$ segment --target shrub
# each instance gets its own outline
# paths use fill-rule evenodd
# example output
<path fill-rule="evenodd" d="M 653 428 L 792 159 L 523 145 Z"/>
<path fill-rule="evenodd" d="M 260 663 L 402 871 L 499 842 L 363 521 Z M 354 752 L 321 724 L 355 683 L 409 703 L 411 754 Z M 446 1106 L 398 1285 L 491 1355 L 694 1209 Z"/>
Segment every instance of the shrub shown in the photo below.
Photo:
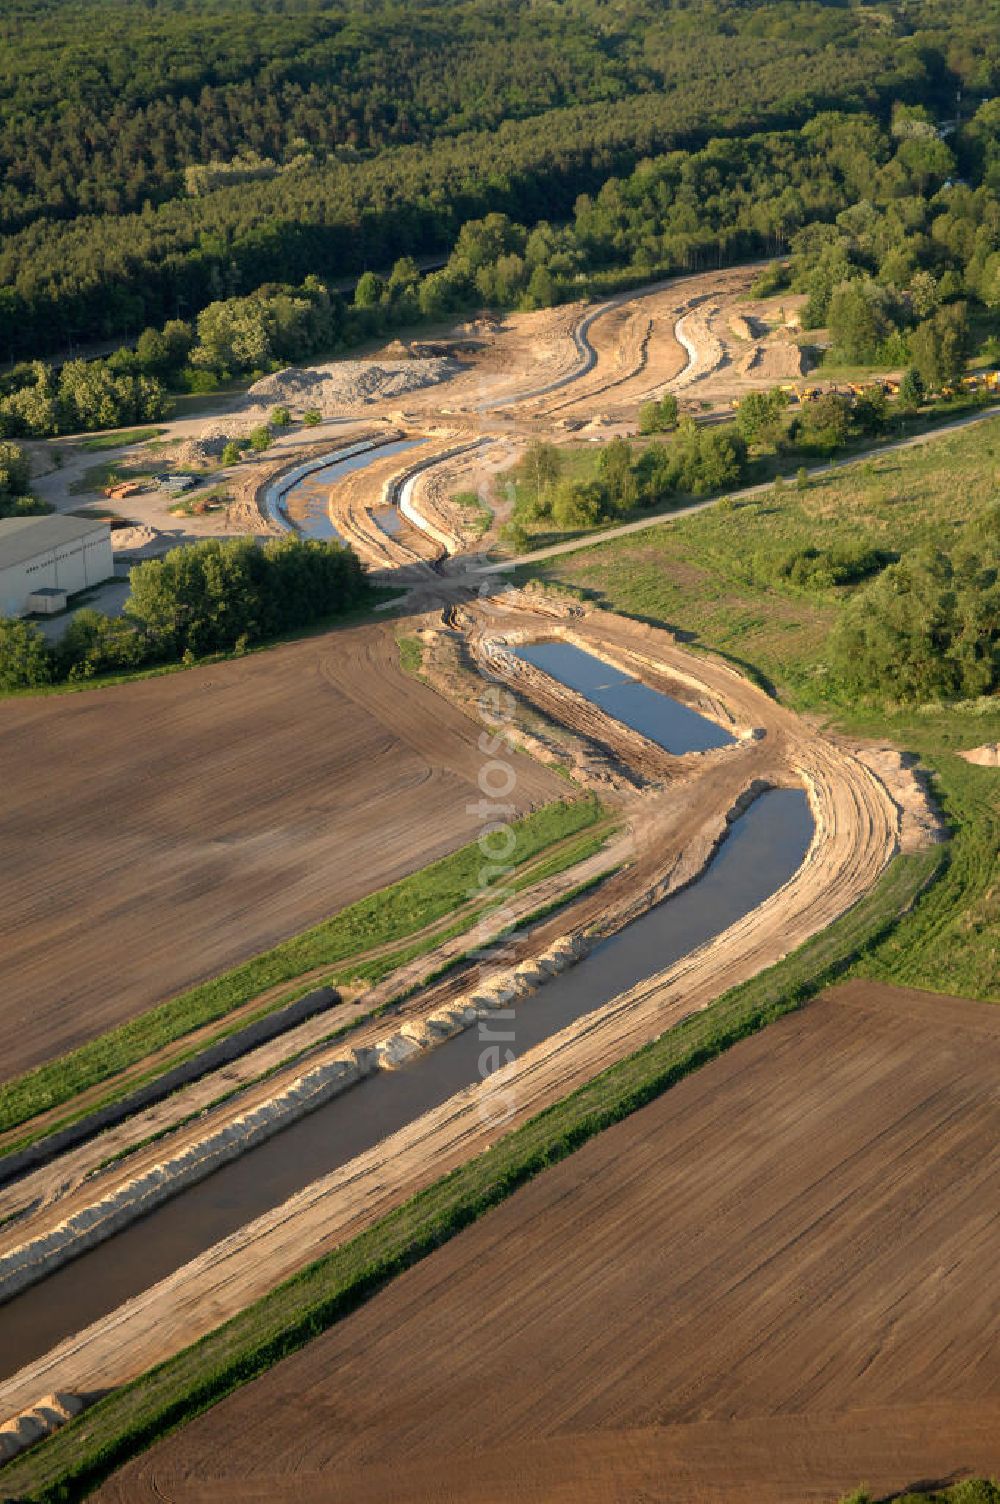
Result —
<path fill-rule="evenodd" d="M 779 559 L 773 568 L 773 577 L 800 587 L 817 590 L 857 583 L 879 572 L 892 562 L 894 556 L 882 550 L 856 545 L 843 545 L 825 549 L 809 547 L 794 551 Z"/>
<path fill-rule="evenodd" d="M 852 601 L 836 627 L 830 646 L 830 664 L 844 689 L 853 696 L 876 696 L 909 703 L 971 698 L 994 691 L 1000 683 L 1000 517 L 996 511 L 979 528 L 968 530 L 951 554 L 935 548 L 916 549 L 886 569 Z"/>
<path fill-rule="evenodd" d="M 15 619 L 0 618 L 0 689 L 7 692 L 42 686 L 50 682 L 53 676 L 52 655 L 42 634 L 36 625 Z"/>

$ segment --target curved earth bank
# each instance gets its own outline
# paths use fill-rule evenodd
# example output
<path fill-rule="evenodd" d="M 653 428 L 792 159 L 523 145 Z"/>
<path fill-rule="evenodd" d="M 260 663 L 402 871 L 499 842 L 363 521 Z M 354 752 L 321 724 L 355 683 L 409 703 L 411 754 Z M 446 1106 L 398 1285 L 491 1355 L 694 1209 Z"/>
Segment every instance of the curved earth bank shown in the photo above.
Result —
<path fill-rule="evenodd" d="M 0 1414 L 23 1414 L 53 1388 L 80 1394 L 116 1385 L 191 1341 L 333 1244 L 349 1237 L 420 1188 L 592 1076 L 826 927 L 872 885 L 901 843 L 901 811 L 882 781 L 852 753 L 817 735 L 727 667 L 683 652 L 664 632 L 595 612 L 573 623 L 572 634 L 588 647 L 599 646 L 621 666 L 656 684 L 685 679 L 710 700 L 727 706 L 742 725 L 764 727 L 780 746 L 787 775 L 808 789 L 817 829 L 810 852 L 796 876 L 764 904 L 705 946 L 542 1043 L 480 1086 L 469 1088 L 245 1228 L 0 1386 Z M 512 632 L 532 626 L 532 614 L 509 603 L 482 615 L 477 629 L 484 637 L 502 625 Z M 494 1108 L 498 1090 L 515 1103 L 510 1116 L 498 1130 Z M 505 983 L 497 977 L 486 979 L 498 995 Z M 474 994 L 468 1005 L 484 1006 Z"/>

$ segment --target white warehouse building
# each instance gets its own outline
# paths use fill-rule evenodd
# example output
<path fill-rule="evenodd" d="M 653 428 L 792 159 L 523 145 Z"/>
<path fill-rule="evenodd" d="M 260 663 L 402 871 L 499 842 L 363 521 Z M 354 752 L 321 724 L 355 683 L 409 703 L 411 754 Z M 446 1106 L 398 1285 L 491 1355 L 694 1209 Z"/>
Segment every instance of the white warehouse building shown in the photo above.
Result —
<path fill-rule="evenodd" d="M 0 519 L 0 616 L 17 617 L 36 612 L 50 613 L 64 608 L 67 597 L 110 578 L 115 573 L 109 523 L 74 516 L 48 515 Z"/>

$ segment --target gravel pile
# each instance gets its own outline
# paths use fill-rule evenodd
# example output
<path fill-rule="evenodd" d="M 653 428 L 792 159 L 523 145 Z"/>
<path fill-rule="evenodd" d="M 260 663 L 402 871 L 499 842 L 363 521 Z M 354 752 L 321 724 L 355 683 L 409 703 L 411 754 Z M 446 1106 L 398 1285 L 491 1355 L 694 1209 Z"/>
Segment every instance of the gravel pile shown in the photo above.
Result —
<path fill-rule="evenodd" d="M 305 369 L 291 367 L 263 378 L 249 389 L 249 400 L 262 404 L 281 404 L 300 409 L 317 408 L 321 413 L 331 414 L 340 408 L 353 406 L 377 399 L 392 399 L 451 378 L 462 366 L 450 357 L 379 362 L 359 361 L 343 361 Z"/>

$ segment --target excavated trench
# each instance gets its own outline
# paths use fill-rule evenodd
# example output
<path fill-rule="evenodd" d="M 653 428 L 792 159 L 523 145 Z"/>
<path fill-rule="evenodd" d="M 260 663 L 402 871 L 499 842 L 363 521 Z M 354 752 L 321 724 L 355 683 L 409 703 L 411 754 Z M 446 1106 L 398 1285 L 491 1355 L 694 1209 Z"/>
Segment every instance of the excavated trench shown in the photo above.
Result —
<path fill-rule="evenodd" d="M 238 1228 L 480 1078 L 485 1045 L 475 1026 L 423 1055 L 402 1071 L 380 1072 L 224 1167 L 0 1307 L 0 1378 L 8 1377 L 63 1339 L 111 1311 Z M 739 818 L 699 879 L 596 947 L 578 966 L 557 977 L 507 1012 L 489 1018 L 490 1037 L 505 1050 L 520 1054 L 717 935 L 780 888 L 798 869 L 812 840 L 813 824 L 807 795 L 799 789 L 765 791 Z"/>
<path fill-rule="evenodd" d="M 712 750 L 733 744 L 736 738 L 716 722 L 569 642 L 554 640 L 520 646 L 514 649 L 515 656 L 539 669 L 566 687 L 583 695 L 600 709 L 675 755 Z"/>
<path fill-rule="evenodd" d="M 345 476 L 393 455 L 404 453 L 420 444 L 420 439 L 401 439 L 386 444 L 367 442 L 363 446 L 355 446 L 340 454 L 331 454 L 329 462 L 301 473 L 287 487 L 276 484 L 265 494 L 267 510 L 272 519 L 284 528 L 293 530 L 306 537 L 326 541 L 348 542 L 338 530 L 330 516 L 329 501 L 330 488 Z M 383 526 L 386 532 L 392 531 L 390 526 Z"/>

